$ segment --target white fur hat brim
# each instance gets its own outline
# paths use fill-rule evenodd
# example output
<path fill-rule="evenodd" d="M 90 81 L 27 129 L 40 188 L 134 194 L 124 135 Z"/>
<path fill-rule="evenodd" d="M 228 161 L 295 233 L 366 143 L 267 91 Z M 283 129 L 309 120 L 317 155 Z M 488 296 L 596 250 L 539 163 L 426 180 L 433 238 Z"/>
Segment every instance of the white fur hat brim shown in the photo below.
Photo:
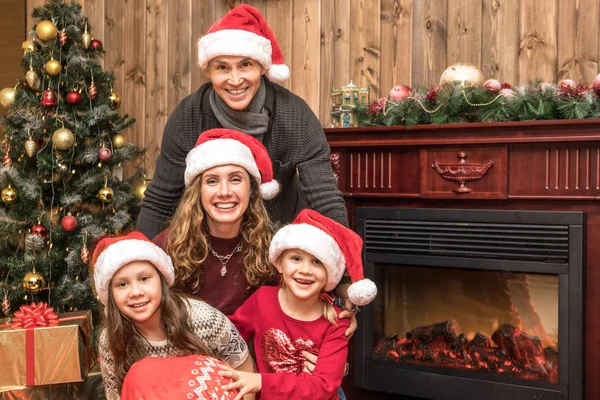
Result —
<path fill-rule="evenodd" d="M 162 249 L 151 242 L 145 240 L 131 239 L 127 239 L 113 243 L 100 253 L 94 266 L 94 278 L 96 291 L 101 302 L 106 305 L 108 301 L 108 293 L 110 286 L 110 282 L 114 274 L 122 267 L 134 261 L 148 261 L 154 265 L 163 275 L 168 286 L 172 286 L 175 278 L 173 265 L 171 259 Z"/>
<path fill-rule="evenodd" d="M 220 56 L 235 56 L 248 57 L 257 61 L 265 68 L 270 69 L 272 62 L 272 49 L 271 42 L 264 37 L 246 30 L 228 29 L 224 29 L 206 35 L 198 41 L 198 60 L 200 67 L 204 69 L 213 58 Z"/>
<path fill-rule="evenodd" d="M 186 167 L 184 177 L 186 187 L 190 186 L 194 179 L 205 171 L 213 167 L 232 164 L 240 166 L 246 169 L 250 175 L 252 175 L 260 186 L 261 180 L 261 176 L 254 157 L 251 150 L 244 144 L 237 140 L 228 138 L 221 138 L 207 141 L 197 146 L 190 151 L 186 158 Z"/>
<path fill-rule="evenodd" d="M 275 234 L 272 240 L 269 251 L 269 261 L 275 265 L 278 259 L 283 252 L 288 249 L 299 249 L 311 254 L 322 262 L 327 271 L 327 282 L 325 287 L 325 291 L 331 291 L 337 286 L 343 275 L 345 270 L 345 259 L 341 250 L 337 243 L 332 237 L 322 230 L 312 225 L 303 223 L 285 225 Z"/>

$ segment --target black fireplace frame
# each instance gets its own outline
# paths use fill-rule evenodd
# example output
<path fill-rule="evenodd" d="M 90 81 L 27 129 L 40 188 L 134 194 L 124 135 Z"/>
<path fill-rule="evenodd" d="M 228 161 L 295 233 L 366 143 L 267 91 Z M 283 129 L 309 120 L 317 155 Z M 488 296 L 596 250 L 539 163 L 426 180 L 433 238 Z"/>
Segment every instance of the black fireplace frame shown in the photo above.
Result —
<path fill-rule="evenodd" d="M 360 388 L 434 400 L 519 400 L 532 399 L 555 400 L 584 400 L 584 309 L 585 223 L 586 215 L 582 212 L 529 211 L 511 210 L 427 209 L 378 207 L 357 207 L 356 212 L 356 232 L 364 239 L 363 260 L 365 277 L 375 280 L 375 265 L 379 263 L 418 266 L 558 274 L 559 284 L 559 380 L 556 384 L 480 374 L 443 368 L 431 368 L 408 364 L 372 360 L 374 331 L 373 326 L 374 311 L 372 305 L 366 306 L 358 315 L 358 328 L 354 340 L 353 366 L 354 384 Z M 376 245 L 366 229 L 374 223 L 394 225 L 404 221 L 425 225 L 433 221 L 461 227 L 484 224 L 505 224 L 568 227 L 568 257 L 555 263 L 549 262 L 515 260 L 503 257 L 472 254 L 466 256 L 444 255 L 433 249 L 430 255 L 399 251 L 386 253 L 379 236 Z"/>

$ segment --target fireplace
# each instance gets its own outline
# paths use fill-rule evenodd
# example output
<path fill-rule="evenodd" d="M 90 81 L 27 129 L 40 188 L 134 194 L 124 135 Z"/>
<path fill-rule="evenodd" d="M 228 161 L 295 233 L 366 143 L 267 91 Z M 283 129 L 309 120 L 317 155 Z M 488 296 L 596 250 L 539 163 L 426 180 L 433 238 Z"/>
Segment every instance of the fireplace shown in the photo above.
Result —
<path fill-rule="evenodd" d="M 359 327 L 354 340 L 354 384 L 360 388 L 436 400 L 459 399 L 517 400 L 522 399 L 567 400 L 583 399 L 583 327 L 585 212 L 485 210 L 381 207 L 357 207 L 355 213 L 355 227 L 366 243 L 363 255 L 366 276 L 375 281 L 379 290 L 378 298 L 359 314 Z"/>

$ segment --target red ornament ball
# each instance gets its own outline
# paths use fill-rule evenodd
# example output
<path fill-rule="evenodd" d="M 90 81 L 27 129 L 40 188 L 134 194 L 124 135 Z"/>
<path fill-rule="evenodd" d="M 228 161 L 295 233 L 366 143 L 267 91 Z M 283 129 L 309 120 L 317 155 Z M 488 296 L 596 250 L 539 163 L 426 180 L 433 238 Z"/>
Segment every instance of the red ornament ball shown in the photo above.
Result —
<path fill-rule="evenodd" d="M 99 153 L 99 159 L 103 161 L 107 161 L 111 159 L 112 153 L 110 149 L 108 148 L 102 147 L 104 148 L 100 148 Z"/>
<path fill-rule="evenodd" d="M 47 233 L 47 231 L 45 227 L 39 224 L 37 224 L 33 226 L 32 225 L 31 232 L 34 236 L 35 235 L 42 237 L 45 237 Z"/>
<path fill-rule="evenodd" d="M 406 99 L 412 92 L 412 88 L 408 86 L 404 85 L 397 85 L 391 89 L 388 96 L 390 100 L 394 101 L 398 101 Z"/>
<path fill-rule="evenodd" d="M 563 90 L 572 89 L 570 90 L 576 89 L 577 85 L 576 82 L 570 79 L 565 79 L 561 81 L 560 81 L 558 85 L 559 89 Z"/>
<path fill-rule="evenodd" d="M 79 104 L 82 99 L 82 97 L 80 93 L 76 91 L 69 91 L 65 97 L 65 100 L 68 104 L 75 105 Z"/>
<path fill-rule="evenodd" d="M 594 91 L 595 94 L 600 97 L 600 74 L 598 74 L 595 78 L 593 82 L 592 87 Z"/>
<path fill-rule="evenodd" d="M 72 232 L 76 230 L 77 226 L 77 219 L 71 215 L 66 215 L 68 216 L 63 217 L 61 221 L 61 225 L 64 230 L 68 232 Z"/>
<path fill-rule="evenodd" d="M 100 51 L 103 49 L 103 45 L 102 42 L 96 39 L 93 39 L 91 42 L 91 48 L 96 51 Z"/>
<path fill-rule="evenodd" d="M 488 80 L 484 82 L 483 86 L 489 90 L 490 91 L 495 92 L 499 91 L 502 87 L 502 85 L 498 80 L 494 79 L 488 79 Z"/>

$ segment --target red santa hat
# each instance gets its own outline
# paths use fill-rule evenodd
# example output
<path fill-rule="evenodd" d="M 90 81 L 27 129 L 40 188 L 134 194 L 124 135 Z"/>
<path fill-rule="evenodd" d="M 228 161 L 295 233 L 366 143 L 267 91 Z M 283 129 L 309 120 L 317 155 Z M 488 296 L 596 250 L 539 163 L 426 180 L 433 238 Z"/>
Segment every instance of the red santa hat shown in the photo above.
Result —
<path fill-rule="evenodd" d="M 267 71 L 267 76 L 272 82 L 281 83 L 289 78 L 290 70 L 284 63 L 283 54 L 274 35 L 263 16 L 258 9 L 246 4 L 241 4 L 230 11 L 208 29 L 207 34 L 198 41 L 198 60 L 201 68 L 206 68 L 210 60 L 218 56 L 239 56 L 252 58 L 260 63 Z"/>
<path fill-rule="evenodd" d="M 107 237 L 103 239 L 97 244 L 92 257 L 92 263 L 94 266 L 94 278 L 96 291 L 101 302 L 106 305 L 108 301 L 108 292 L 113 275 L 122 267 L 134 261 L 149 261 L 160 271 L 169 287 L 174 283 L 175 275 L 171 258 L 159 247 L 152 242 L 141 232 L 133 231 L 126 235 L 118 237 Z"/>
<path fill-rule="evenodd" d="M 326 268 L 328 276 L 325 291 L 331 291 L 337 286 L 343 275 L 345 270 L 347 270 L 353 283 L 348 289 L 348 296 L 354 305 L 362 306 L 371 302 L 377 294 L 377 289 L 374 283 L 364 277 L 362 261 L 362 251 L 363 243 L 361 237 L 350 229 L 311 209 L 305 209 L 300 212 L 292 223 L 281 228 L 274 236 L 270 246 L 269 259 L 271 263 L 275 264 L 282 253 L 288 249 L 299 249 L 311 254 L 320 260 Z"/>
<path fill-rule="evenodd" d="M 268 200 L 272 199 L 279 193 L 279 184 L 274 178 L 271 160 L 266 149 L 262 143 L 252 136 L 235 130 L 220 128 L 204 131 L 199 137 L 195 146 L 188 154 L 186 158 L 186 167 L 184 177 L 186 187 L 191 185 L 196 176 L 213 167 L 231 164 L 240 166 L 246 169 L 259 185 L 262 198 Z"/>

